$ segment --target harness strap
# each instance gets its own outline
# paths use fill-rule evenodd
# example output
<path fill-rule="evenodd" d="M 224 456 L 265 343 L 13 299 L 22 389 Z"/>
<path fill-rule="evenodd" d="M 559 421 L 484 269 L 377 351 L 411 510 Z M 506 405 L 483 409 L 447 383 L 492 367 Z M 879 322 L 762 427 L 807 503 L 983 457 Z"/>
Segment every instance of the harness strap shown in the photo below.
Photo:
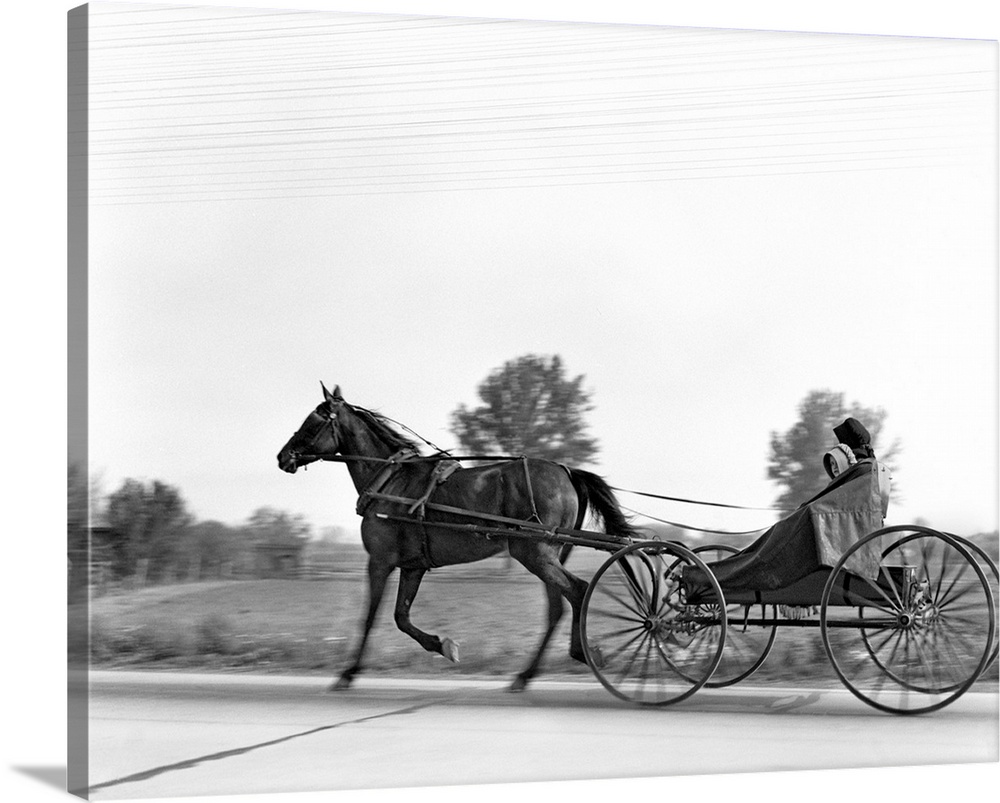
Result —
<path fill-rule="evenodd" d="M 525 478 L 526 488 L 530 504 L 531 512 L 531 517 L 527 520 L 542 523 L 536 507 L 531 480 L 528 464 L 528 457 L 523 455 L 520 459 L 523 467 Z"/>
<path fill-rule="evenodd" d="M 411 505 L 407 512 L 412 515 L 416 512 L 417 518 L 420 523 L 421 539 L 421 553 L 426 566 L 430 569 L 438 566 L 432 557 L 428 530 L 425 521 L 426 505 L 428 500 L 437 488 L 447 480 L 454 472 L 460 468 L 458 461 L 438 462 L 431 473 L 427 487 L 423 495 Z"/>
<path fill-rule="evenodd" d="M 381 469 L 369 482 L 365 488 L 360 494 L 356 506 L 357 515 L 362 516 L 374 500 L 376 496 L 385 486 L 396 471 L 400 463 L 418 454 L 414 449 L 408 447 L 398 451 L 387 459 L 386 463 Z"/>
<path fill-rule="evenodd" d="M 409 508 L 407 512 L 411 515 L 416 514 L 418 518 L 423 519 L 425 514 L 425 507 L 427 502 L 437 487 L 445 482 L 454 472 L 460 468 L 460 464 L 456 462 L 441 462 L 436 464 L 431 473 L 427 487 L 424 492 Z"/>

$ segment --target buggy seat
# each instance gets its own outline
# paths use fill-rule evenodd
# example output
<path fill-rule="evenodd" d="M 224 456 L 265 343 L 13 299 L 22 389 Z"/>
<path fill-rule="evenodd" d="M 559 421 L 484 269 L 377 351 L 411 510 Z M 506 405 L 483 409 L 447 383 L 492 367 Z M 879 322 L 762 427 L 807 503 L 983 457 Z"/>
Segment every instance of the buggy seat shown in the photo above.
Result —
<path fill-rule="evenodd" d="M 866 535 L 882 527 L 888 504 L 890 477 L 887 469 L 872 459 L 863 459 L 835 479 L 821 492 L 771 527 L 754 542 L 739 553 L 708 564 L 725 594 L 732 592 L 762 592 L 785 588 L 823 567 L 833 567 L 851 546 Z M 881 556 L 877 538 L 849 557 L 846 568 L 853 573 L 874 580 L 878 574 Z M 686 567 L 683 578 L 691 594 L 710 585 L 702 572 L 695 567 Z"/>

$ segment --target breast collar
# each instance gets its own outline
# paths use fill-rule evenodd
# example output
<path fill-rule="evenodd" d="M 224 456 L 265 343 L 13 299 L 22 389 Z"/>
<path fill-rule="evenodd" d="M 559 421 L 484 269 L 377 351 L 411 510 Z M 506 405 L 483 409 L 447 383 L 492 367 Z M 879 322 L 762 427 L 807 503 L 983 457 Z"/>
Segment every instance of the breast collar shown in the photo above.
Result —
<path fill-rule="evenodd" d="M 362 516 L 374 500 L 374 496 L 381 491 L 397 471 L 401 464 L 414 457 L 419 456 L 419 452 L 410 446 L 396 452 L 387 459 L 385 465 L 377 472 L 373 476 L 359 495 L 356 507 L 357 515 Z"/>

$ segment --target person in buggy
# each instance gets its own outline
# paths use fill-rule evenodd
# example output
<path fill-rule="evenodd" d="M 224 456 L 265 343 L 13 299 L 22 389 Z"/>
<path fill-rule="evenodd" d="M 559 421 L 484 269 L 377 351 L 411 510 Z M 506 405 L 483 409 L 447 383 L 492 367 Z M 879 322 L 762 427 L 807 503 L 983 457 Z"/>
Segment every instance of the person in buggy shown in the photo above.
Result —
<path fill-rule="evenodd" d="M 848 548 L 866 535 L 882 527 L 888 506 L 890 479 L 887 469 L 877 462 L 868 430 L 857 419 L 849 418 L 833 429 L 838 444 L 823 455 L 823 464 L 830 479 L 829 484 L 788 516 L 774 524 L 739 554 L 708 564 L 724 591 L 772 590 L 786 587 L 819 568 L 834 566 Z M 846 565 L 849 570 L 873 580 L 878 574 L 880 559 L 878 539 L 874 540 L 850 557 Z"/>
<path fill-rule="evenodd" d="M 832 430 L 839 441 L 835 447 L 823 455 L 823 466 L 831 481 L 821 492 L 801 506 L 807 505 L 861 475 L 870 473 L 876 469 L 877 461 L 872 447 L 870 434 L 863 424 L 856 419 L 850 417 Z M 883 506 L 887 509 L 888 496 L 886 487 L 886 498 Z"/>

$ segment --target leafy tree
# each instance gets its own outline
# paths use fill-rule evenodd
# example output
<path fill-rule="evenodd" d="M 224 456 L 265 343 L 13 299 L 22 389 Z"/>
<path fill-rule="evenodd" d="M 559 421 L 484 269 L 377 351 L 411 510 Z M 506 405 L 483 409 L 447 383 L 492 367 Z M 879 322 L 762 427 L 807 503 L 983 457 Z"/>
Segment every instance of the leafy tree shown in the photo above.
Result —
<path fill-rule="evenodd" d="M 140 587 L 153 577 L 164 575 L 175 563 L 184 531 L 191 520 L 179 491 L 175 488 L 157 480 L 148 485 L 134 479 L 126 479 L 122 486 L 108 497 L 104 516 L 109 526 L 119 537 L 124 574 L 133 576 Z"/>
<path fill-rule="evenodd" d="M 71 551 L 86 549 L 87 537 L 87 528 L 89 527 L 90 509 L 89 491 L 86 471 L 82 464 L 72 461 L 68 466 L 67 523 L 69 538 L 69 546 Z"/>
<path fill-rule="evenodd" d="M 232 565 L 239 560 L 244 550 L 239 531 L 215 520 L 198 522 L 188 527 L 182 542 L 181 549 L 187 562 L 187 578 L 193 580 L 201 580 L 208 576 L 219 577 L 224 575 L 227 567 Z"/>
<path fill-rule="evenodd" d="M 67 507 L 67 541 L 69 580 L 69 595 L 71 601 L 79 601 L 84 593 L 88 580 L 88 555 L 90 509 L 89 492 L 86 470 L 82 464 L 71 461 L 68 465 Z"/>
<path fill-rule="evenodd" d="M 303 516 L 269 507 L 257 508 L 243 529 L 251 546 L 254 574 L 259 577 L 284 576 L 293 566 L 298 564 L 310 540 L 311 528 Z"/>
<path fill-rule="evenodd" d="M 872 446 L 879 461 L 889 466 L 902 449 L 898 440 L 887 446 L 880 445 L 880 437 L 887 414 L 882 408 L 867 408 L 855 402 L 849 406 L 845 404 L 844 395 L 827 390 L 815 390 L 808 393 L 799 406 L 799 419 L 787 432 L 771 432 L 771 453 L 767 476 L 785 488 L 776 501 L 777 507 L 794 508 L 823 489 L 830 482 L 822 464 L 822 455 L 837 443 L 832 429 L 848 417 L 854 417 L 865 425 L 872 437 Z"/>
<path fill-rule="evenodd" d="M 101 477 L 97 475 L 89 475 L 86 466 L 82 463 L 74 461 L 68 463 L 67 522 L 69 531 L 78 539 L 82 538 L 82 546 L 86 545 L 86 532 L 89 527 L 102 522 L 102 505 Z"/>
<path fill-rule="evenodd" d="M 254 543 L 280 543 L 288 541 L 304 541 L 310 539 L 311 527 L 303 516 L 270 507 L 260 507 L 248 519 L 246 527 Z"/>
<path fill-rule="evenodd" d="M 351 540 L 351 533 L 347 528 L 335 525 L 323 527 L 319 534 L 318 542 L 326 544 L 338 544 Z"/>
<path fill-rule="evenodd" d="M 589 393 L 583 388 L 584 374 L 571 379 L 565 376 L 562 360 L 558 355 L 550 357 L 528 354 L 509 361 L 493 371 L 478 387 L 478 394 L 483 404 L 472 409 L 461 404 L 451 415 L 451 428 L 464 449 L 479 454 L 499 451 L 506 454 L 525 455 L 576 464 L 591 462 L 598 452 L 598 441 L 588 436 L 584 415 L 593 409 Z"/>

